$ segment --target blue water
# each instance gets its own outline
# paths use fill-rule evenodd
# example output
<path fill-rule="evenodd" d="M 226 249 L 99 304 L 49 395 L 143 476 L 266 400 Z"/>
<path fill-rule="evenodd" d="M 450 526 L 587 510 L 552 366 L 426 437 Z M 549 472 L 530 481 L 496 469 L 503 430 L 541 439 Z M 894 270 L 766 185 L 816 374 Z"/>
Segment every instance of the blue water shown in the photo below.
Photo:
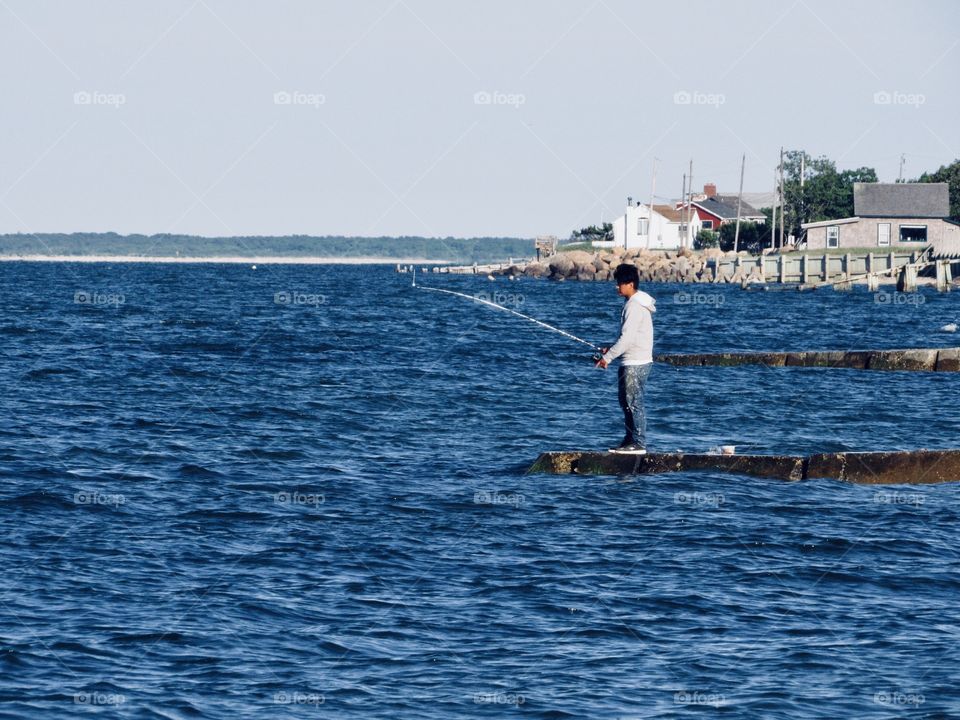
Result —
<path fill-rule="evenodd" d="M 734 718 L 960 717 L 959 486 L 862 487 L 826 480 L 796 484 L 712 473 L 610 478 L 527 476 L 522 473 L 542 450 L 604 448 L 621 436 L 614 372 L 593 369 L 588 349 L 511 316 L 447 295 L 420 291 L 385 267 L 0 264 L 0 518 L 0 718 L 239 718 L 443 718 L 521 716 L 535 718 L 663 718 L 715 715 Z M 785 368 L 657 368 L 648 385 L 649 438 L 654 449 L 703 450 L 722 443 L 760 452 L 958 447 L 958 375 Z M 876 296 L 864 292 L 777 293 L 663 285 L 647 287 L 658 299 L 658 351 L 826 349 L 951 345 L 959 340 L 936 329 L 960 318 L 960 295 Z M 470 293 L 501 293 L 499 300 L 598 343 L 614 338 L 620 303 L 611 285 L 430 276 L 422 281 Z"/>

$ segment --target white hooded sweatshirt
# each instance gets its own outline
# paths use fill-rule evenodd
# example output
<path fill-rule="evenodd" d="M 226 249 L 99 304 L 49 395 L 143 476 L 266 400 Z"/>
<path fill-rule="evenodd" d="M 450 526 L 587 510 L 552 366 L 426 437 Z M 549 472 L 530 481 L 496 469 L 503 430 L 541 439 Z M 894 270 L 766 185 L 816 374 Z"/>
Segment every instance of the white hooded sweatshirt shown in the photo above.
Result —
<path fill-rule="evenodd" d="M 616 343 L 602 357 L 609 364 L 621 356 L 621 365 L 628 366 L 644 365 L 653 362 L 653 328 L 652 315 L 656 310 L 654 297 L 638 289 L 624 304 L 621 315 L 620 334 Z"/>

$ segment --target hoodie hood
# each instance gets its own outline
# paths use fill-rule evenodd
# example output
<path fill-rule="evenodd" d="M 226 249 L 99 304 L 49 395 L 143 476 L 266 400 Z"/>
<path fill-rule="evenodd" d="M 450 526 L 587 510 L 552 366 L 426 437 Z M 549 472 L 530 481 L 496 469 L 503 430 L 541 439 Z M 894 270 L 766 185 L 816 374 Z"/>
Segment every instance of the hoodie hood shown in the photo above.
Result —
<path fill-rule="evenodd" d="M 639 290 L 629 299 L 632 301 L 638 302 L 652 313 L 656 312 L 656 300 L 649 294 L 641 290 Z"/>

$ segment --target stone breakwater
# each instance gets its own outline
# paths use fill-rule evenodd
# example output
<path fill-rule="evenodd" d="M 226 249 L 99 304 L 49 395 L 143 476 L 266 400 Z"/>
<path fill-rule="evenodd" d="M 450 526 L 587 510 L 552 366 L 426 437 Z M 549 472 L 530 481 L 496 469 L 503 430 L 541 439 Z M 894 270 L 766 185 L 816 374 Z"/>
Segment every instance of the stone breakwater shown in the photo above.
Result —
<path fill-rule="evenodd" d="M 769 367 L 800 367 L 843 368 L 869 370 L 960 372 L 960 348 L 948 348 L 930 349 L 918 348 L 878 350 L 775 352 L 687 354 L 660 354 L 655 357 L 655 361 L 683 367 L 761 365 Z"/>
<path fill-rule="evenodd" d="M 724 283 L 765 282 L 757 265 L 740 267 L 738 259 L 750 257 L 747 253 L 725 253 L 717 249 L 695 252 L 687 249 L 675 251 L 650 251 L 638 249 L 615 248 L 608 252 L 571 251 L 559 253 L 542 261 L 505 267 L 492 273 L 501 276 L 546 278 L 556 280 L 602 281 L 611 279 L 615 268 L 622 263 L 636 265 L 642 282 Z"/>
<path fill-rule="evenodd" d="M 796 481 L 826 478 L 861 484 L 926 484 L 960 481 L 960 450 L 921 450 L 907 451 L 849 452 L 815 454 L 807 456 L 789 455 L 716 455 L 692 453 L 651 453 L 641 456 L 588 451 L 548 452 L 541 454 L 527 473 L 595 475 L 638 475 L 674 472 L 709 471 L 729 472 L 789 481 Z M 707 501 L 722 505 L 723 495 L 713 495 Z"/>

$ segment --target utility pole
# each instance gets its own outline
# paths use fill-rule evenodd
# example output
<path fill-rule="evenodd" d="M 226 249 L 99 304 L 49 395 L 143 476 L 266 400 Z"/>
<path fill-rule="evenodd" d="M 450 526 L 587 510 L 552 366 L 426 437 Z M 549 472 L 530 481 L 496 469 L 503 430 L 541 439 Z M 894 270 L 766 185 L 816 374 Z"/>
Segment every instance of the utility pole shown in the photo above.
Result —
<path fill-rule="evenodd" d="M 627 208 L 624 215 L 624 250 L 628 249 L 628 235 L 629 225 L 628 221 L 629 209 L 632 204 L 632 198 L 628 197 L 627 200 Z"/>
<path fill-rule="evenodd" d="M 688 183 L 688 204 L 690 207 L 690 215 L 688 220 L 692 220 L 692 215 L 693 175 L 692 171 L 693 165 L 692 157 L 689 162 Z M 692 234 L 691 223 L 688 221 L 687 233 L 690 246 L 692 246 Z"/>
<path fill-rule="evenodd" d="M 653 163 L 652 182 L 650 200 L 648 211 L 647 239 L 646 244 L 646 249 L 650 249 L 650 240 L 653 228 L 653 207 L 655 194 L 656 180 L 656 169 L 657 158 L 653 157 Z"/>
<path fill-rule="evenodd" d="M 898 183 L 903 183 L 903 172 L 905 161 L 905 154 L 901 152 L 899 170 Z"/>
<path fill-rule="evenodd" d="M 780 200 L 781 217 L 779 245 L 782 251 L 784 244 L 785 209 L 784 177 L 783 175 L 784 165 L 784 160 L 783 162 L 784 152 L 783 147 L 781 147 L 780 156 L 779 174 Z"/>
<path fill-rule="evenodd" d="M 798 224 L 808 220 L 807 211 L 807 205 L 804 188 L 805 186 L 805 151 L 801 150 L 800 189 L 800 196 L 798 202 Z"/>
<path fill-rule="evenodd" d="M 778 176 L 776 168 L 774 178 L 775 182 L 774 184 L 775 190 L 773 196 L 772 220 L 771 233 L 771 249 L 776 248 L 776 237 L 777 215 L 777 207 L 778 195 L 777 188 Z"/>
<path fill-rule="evenodd" d="M 742 157 L 739 192 L 738 197 L 737 213 L 735 233 L 734 244 L 734 253 L 739 251 L 738 243 L 741 219 L 742 199 L 743 185 L 745 166 L 745 152 Z"/>
<path fill-rule="evenodd" d="M 685 247 L 686 235 L 686 228 L 689 224 L 689 217 L 686 206 L 687 184 L 687 177 L 685 173 L 683 176 L 683 186 L 680 212 L 681 216 L 681 221 L 684 226 L 684 233 L 681 234 L 680 241 L 681 248 Z"/>

